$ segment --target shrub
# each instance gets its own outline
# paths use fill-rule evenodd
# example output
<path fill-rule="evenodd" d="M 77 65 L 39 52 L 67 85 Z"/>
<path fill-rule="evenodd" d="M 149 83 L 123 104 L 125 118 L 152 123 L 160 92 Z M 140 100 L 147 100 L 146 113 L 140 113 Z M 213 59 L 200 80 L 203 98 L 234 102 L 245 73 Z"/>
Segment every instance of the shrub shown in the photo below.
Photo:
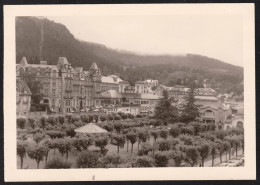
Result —
<path fill-rule="evenodd" d="M 35 119 L 31 118 L 28 118 L 28 125 L 30 128 L 35 129 L 36 125 L 35 123 Z"/>
<path fill-rule="evenodd" d="M 78 156 L 76 160 L 76 164 L 78 168 L 95 168 L 99 167 L 99 163 L 98 161 L 99 157 L 100 156 L 95 153 L 96 152 L 88 151 L 83 151 L 85 152 L 81 152 Z"/>
<path fill-rule="evenodd" d="M 108 143 L 108 138 L 106 137 L 99 137 L 95 139 L 95 146 L 100 147 L 101 152 L 102 154 L 102 150 L 103 152 L 105 148 Z"/>
<path fill-rule="evenodd" d="M 168 157 L 166 153 L 164 152 L 160 152 L 158 151 L 154 153 L 155 166 L 158 167 L 166 167 L 168 164 Z"/>
<path fill-rule="evenodd" d="M 21 129 L 24 129 L 26 123 L 26 119 L 24 118 L 17 118 L 17 127 Z"/>
<path fill-rule="evenodd" d="M 142 115 L 141 114 L 137 114 L 136 117 L 138 118 L 142 118 Z"/>
<path fill-rule="evenodd" d="M 101 117 L 100 115 L 100 120 L 103 122 L 107 120 L 107 117 L 103 115 Z"/>
<path fill-rule="evenodd" d="M 39 132 L 35 133 L 33 136 L 33 140 L 37 143 L 38 143 L 43 140 L 45 136 L 43 136 L 45 135 Z"/>
<path fill-rule="evenodd" d="M 169 130 L 169 134 L 174 138 L 178 137 L 179 136 L 181 132 L 180 128 L 176 127 L 178 126 L 174 126 L 170 128 L 172 129 Z"/>
<path fill-rule="evenodd" d="M 113 124 L 115 131 L 116 129 L 117 134 L 120 134 L 121 130 L 123 126 L 122 123 L 114 123 L 114 126 Z"/>
<path fill-rule="evenodd" d="M 71 167 L 72 165 L 72 163 L 71 162 L 63 161 L 63 159 L 56 157 L 52 159 L 46 164 L 45 168 L 48 169 L 67 169 Z"/>
<path fill-rule="evenodd" d="M 63 138 L 65 135 L 65 133 L 61 131 L 47 131 L 46 134 L 50 136 L 51 139 L 59 138 Z"/>
<path fill-rule="evenodd" d="M 158 149 L 161 151 L 165 151 L 170 150 L 170 148 L 171 144 L 169 140 L 163 140 L 159 142 L 158 143 Z"/>
<path fill-rule="evenodd" d="M 58 121 L 56 117 L 52 116 L 50 116 L 47 118 L 47 122 L 51 125 L 53 126 L 53 125 L 57 124 L 57 120 Z"/>
<path fill-rule="evenodd" d="M 64 124 L 65 120 L 65 117 L 63 116 L 59 116 L 58 118 L 59 122 L 61 125 Z"/>
<path fill-rule="evenodd" d="M 184 159 L 184 154 L 183 156 L 182 152 L 177 150 L 176 152 L 176 150 L 171 152 L 170 151 L 169 157 L 173 159 L 175 163 L 175 166 L 178 167 L 180 166 L 183 159 Z"/>
<path fill-rule="evenodd" d="M 153 151 L 153 146 L 147 142 L 145 144 L 144 142 L 141 146 L 141 149 L 139 150 L 137 155 L 139 156 L 148 155 L 149 152 L 152 151 Z"/>
<path fill-rule="evenodd" d="M 159 133 L 161 138 L 165 139 L 165 141 L 168 135 L 168 131 L 166 130 L 161 130 Z"/>
<path fill-rule="evenodd" d="M 74 137 L 76 134 L 77 133 L 73 130 L 76 128 L 74 125 L 68 125 L 65 131 L 66 132 L 66 136 Z"/>
<path fill-rule="evenodd" d="M 118 167 L 118 165 L 120 165 L 123 161 L 121 157 L 119 156 L 121 155 L 115 155 L 109 154 L 111 155 L 107 155 L 101 158 L 101 160 L 100 160 L 103 166 L 103 167 L 108 168 Z"/>
<path fill-rule="evenodd" d="M 84 137 L 74 138 L 73 137 L 72 144 L 78 151 L 87 150 L 90 145 L 91 145 L 93 141 L 92 138 L 85 136 Z"/>
<path fill-rule="evenodd" d="M 140 156 L 136 158 L 136 159 L 132 164 L 133 167 L 153 167 L 155 162 L 154 163 L 154 159 L 152 157 L 146 156 Z"/>
<path fill-rule="evenodd" d="M 101 126 L 109 132 L 113 131 L 113 126 L 108 124 L 105 124 Z"/>

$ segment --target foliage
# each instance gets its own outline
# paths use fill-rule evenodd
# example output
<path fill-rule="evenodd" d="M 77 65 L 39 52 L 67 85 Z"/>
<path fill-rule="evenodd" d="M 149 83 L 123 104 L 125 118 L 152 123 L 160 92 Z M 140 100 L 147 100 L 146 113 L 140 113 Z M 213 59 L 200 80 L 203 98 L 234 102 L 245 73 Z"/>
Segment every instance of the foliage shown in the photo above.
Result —
<path fill-rule="evenodd" d="M 66 131 L 66 136 L 74 137 L 76 134 L 75 129 L 77 128 L 73 125 L 68 125 L 66 128 L 65 133 Z"/>
<path fill-rule="evenodd" d="M 186 158 L 185 156 L 185 161 L 189 163 L 192 167 L 198 163 L 199 157 L 200 155 L 198 151 L 198 148 L 194 146 L 186 146 L 185 150 Z"/>
<path fill-rule="evenodd" d="M 113 124 L 115 131 L 116 129 L 117 134 L 120 134 L 121 130 L 123 126 L 122 123 L 115 123 Z"/>
<path fill-rule="evenodd" d="M 18 140 L 17 143 L 17 155 L 20 157 L 21 161 L 20 169 L 24 168 L 23 167 L 23 160 L 26 155 L 26 150 L 28 146 L 28 144 L 24 141 Z"/>
<path fill-rule="evenodd" d="M 46 126 L 47 126 L 46 117 L 44 116 L 43 115 L 40 119 L 40 126 L 44 131 Z"/>
<path fill-rule="evenodd" d="M 154 163 L 154 159 L 152 157 L 146 156 L 138 156 L 132 164 L 132 167 L 153 167 L 155 162 Z"/>
<path fill-rule="evenodd" d="M 76 164 L 78 168 L 95 168 L 99 167 L 99 161 L 98 163 L 99 158 L 99 154 L 98 156 L 95 152 L 89 151 L 84 151 L 82 152 L 78 155 L 78 156 L 76 160 Z"/>
<path fill-rule="evenodd" d="M 211 147 L 209 142 L 204 140 L 201 140 L 199 144 L 198 148 L 197 148 L 202 161 L 202 167 L 204 167 L 204 161 L 209 155 L 211 151 Z"/>
<path fill-rule="evenodd" d="M 35 129 L 36 125 L 35 123 L 35 119 L 33 118 L 28 118 L 28 126 L 33 129 Z"/>
<path fill-rule="evenodd" d="M 45 145 L 32 145 L 34 146 L 29 146 L 27 150 L 27 153 L 30 158 L 35 160 L 37 163 L 37 168 L 39 168 L 39 164 L 42 160 L 43 161 L 44 158 L 49 150 Z"/>
<path fill-rule="evenodd" d="M 137 154 L 138 156 L 149 155 L 147 154 L 153 150 L 153 146 L 148 142 L 146 142 L 141 145 L 141 149 L 140 149 Z"/>
<path fill-rule="evenodd" d="M 95 146 L 100 147 L 101 151 L 103 151 L 108 143 L 108 138 L 105 136 L 100 136 L 102 137 L 97 137 L 95 140 Z"/>
<path fill-rule="evenodd" d="M 39 132 L 38 132 L 33 135 L 33 139 L 36 143 L 40 143 L 40 141 L 42 141 L 44 139 L 45 135 Z"/>
<path fill-rule="evenodd" d="M 175 107 L 171 105 L 171 102 L 169 98 L 168 99 L 168 94 L 166 90 L 164 90 L 163 93 L 164 97 L 160 100 L 155 109 L 154 114 L 155 119 L 164 123 L 164 124 L 173 123 L 178 121 L 178 109 Z"/>
<path fill-rule="evenodd" d="M 50 131 L 46 131 L 46 135 L 49 135 L 51 139 L 59 138 L 63 138 L 65 135 L 66 134 L 62 131 L 48 130 Z"/>
<path fill-rule="evenodd" d="M 152 132 L 150 132 L 154 139 L 155 140 L 158 138 L 159 132 L 158 130 L 154 129 L 152 130 L 150 131 Z"/>
<path fill-rule="evenodd" d="M 92 138 L 91 138 L 87 136 L 83 136 L 81 137 L 73 138 L 72 141 L 72 146 L 76 148 L 78 151 L 87 150 L 88 148 L 93 142 Z"/>
<path fill-rule="evenodd" d="M 155 166 L 158 167 L 166 167 L 168 164 L 168 157 L 167 153 L 158 151 L 157 150 L 154 154 Z"/>
<path fill-rule="evenodd" d="M 72 139 L 68 138 L 63 138 L 65 139 L 58 139 L 57 142 L 57 147 L 62 156 L 66 153 L 66 159 L 68 159 L 68 153 L 72 148 Z"/>
<path fill-rule="evenodd" d="M 112 138 L 112 142 L 110 142 L 118 147 L 118 151 L 117 151 L 119 154 L 119 147 L 124 145 L 125 143 L 125 136 L 123 135 L 113 135 Z"/>
<path fill-rule="evenodd" d="M 181 129 L 179 127 L 175 126 L 171 127 L 171 129 L 169 130 L 169 134 L 174 138 L 178 137 L 180 135 L 181 131 Z"/>
<path fill-rule="evenodd" d="M 24 129 L 25 128 L 26 120 L 25 118 L 17 118 L 17 127 L 21 129 Z"/>
<path fill-rule="evenodd" d="M 170 150 L 171 146 L 171 144 L 169 140 L 161 140 L 163 141 L 159 141 L 158 144 L 158 149 L 161 151 L 166 151 Z"/>
<path fill-rule="evenodd" d="M 49 161 L 48 162 L 45 167 L 47 169 L 66 169 L 71 168 L 72 164 L 71 162 L 63 161 L 63 159 L 61 158 L 55 157 L 53 158 Z"/>
<path fill-rule="evenodd" d="M 107 155 L 101 158 L 100 160 L 103 165 L 103 167 L 108 168 L 112 168 L 117 167 L 124 162 L 123 161 L 123 160 L 120 155 L 115 155 L 109 154 L 111 155 Z"/>
<path fill-rule="evenodd" d="M 168 130 L 162 129 L 164 130 L 160 130 L 159 135 L 160 133 L 160 137 L 166 140 L 166 139 L 168 135 Z"/>

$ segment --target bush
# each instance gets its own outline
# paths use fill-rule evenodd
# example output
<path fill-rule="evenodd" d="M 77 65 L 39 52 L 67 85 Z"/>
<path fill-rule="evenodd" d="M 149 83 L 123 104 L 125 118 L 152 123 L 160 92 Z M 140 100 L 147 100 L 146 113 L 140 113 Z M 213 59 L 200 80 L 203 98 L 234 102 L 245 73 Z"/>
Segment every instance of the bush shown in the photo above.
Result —
<path fill-rule="evenodd" d="M 35 129 L 36 125 L 35 123 L 35 119 L 31 118 L 28 118 L 28 125 L 30 128 Z"/>
<path fill-rule="evenodd" d="M 161 140 L 163 141 L 159 141 L 158 144 L 158 149 L 161 151 L 165 151 L 170 150 L 171 144 L 169 140 Z"/>
<path fill-rule="evenodd" d="M 95 152 L 89 151 L 83 151 L 85 152 L 81 152 L 78 156 L 76 160 L 76 164 L 78 168 L 95 168 L 99 167 L 99 161 L 98 163 L 99 158 L 99 154 L 98 156 Z"/>
<path fill-rule="evenodd" d="M 40 143 L 40 140 L 41 142 L 44 138 L 45 137 L 44 134 L 38 132 L 33 135 L 33 139 L 36 143 Z"/>
<path fill-rule="evenodd" d="M 26 123 L 26 119 L 24 118 L 17 118 L 17 127 L 21 129 L 24 129 Z"/>
<path fill-rule="evenodd" d="M 63 159 L 56 157 L 52 159 L 46 164 L 45 168 L 48 169 L 67 169 L 71 167 L 72 165 L 72 163 L 65 161 L 63 161 Z"/>
<path fill-rule="evenodd" d="M 137 155 L 139 156 L 148 155 L 149 152 L 153 150 L 153 146 L 147 142 L 145 144 L 144 142 L 141 146 L 141 149 L 139 150 Z"/>
<path fill-rule="evenodd" d="M 168 131 L 166 130 L 161 130 L 159 133 L 161 138 L 165 139 L 165 141 L 168 135 Z"/>
<path fill-rule="evenodd" d="M 66 132 L 66 136 L 74 137 L 76 134 L 77 133 L 73 130 L 76 128 L 74 125 L 68 125 L 65 131 Z"/>
<path fill-rule="evenodd" d="M 164 152 L 160 152 L 158 151 L 154 153 L 155 166 L 158 167 L 166 167 L 168 164 L 168 157 L 166 153 Z"/>
<path fill-rule="evenodd" d="M 44 145 L 36 145 L 28 147 L 27 152 L 28 156 L 32 159 L 34 159 L 37 163 L 37 168 L 39 168 L 39 164 L 42 160 L 43 161 L 44 157 L 44 155 L 45 157 L 49 150 L 49 148 Z"/>
<path fill-rule="evenodd" d="M 107 120 L 107 117 L 103 115 L 101 117 L 100 115 L 100 120 L 103 122 Z"/>
<path fill-rule="evenodd" d="M 101 125 L 103 126 L 101 127 L 105 129 L 109 132 L 113 131 L 113 126 L 108 124 L 104 124 L 105 125 Z"/>
<path fill-rule="evenodd" d="M 59 138 L 63 138 L 65 135 L 65 133 L 61 131 L 47 131 L 46 134 L 50 136 L 51 139 Z"/>
<path fill-rule="evenodd" d="M 118 167 L 118 164 L 119 166 L 122 162 L 123 164 L 123 161 L 121 157 L 119 156 L 121 155 L 115 155 L 109 154 L 111 155 L 107 155 L 103 157 L 102 157 L 100 161 L 101 161 L 103 167 L 108 168 Z"/>
<path fill-rule="evenodd" d="M 146 156 L 140 156 L 135 159 L 137 160 L 133 162 L 132 165 L 134 167 L 153 167 L 155 162 L 154 163 L 154 159 L 152 157 Z"/>

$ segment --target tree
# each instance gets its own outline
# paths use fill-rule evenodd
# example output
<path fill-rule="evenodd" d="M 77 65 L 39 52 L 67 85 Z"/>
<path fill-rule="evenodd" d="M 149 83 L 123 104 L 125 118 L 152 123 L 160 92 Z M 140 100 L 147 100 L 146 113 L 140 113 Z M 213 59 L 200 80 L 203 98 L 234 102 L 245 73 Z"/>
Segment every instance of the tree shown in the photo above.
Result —
<path fill-rule="evenodd" d="M 64 139 L 58 139 L 57 146 L 58 149 L 62 156 L 63 158 L 63 156 L 66 152 L 66 162 L 68 158 L 68 156 L 69 151 L 71 151 L 72 147 L 72 140 L 70 138 L 66 138 Z"/>
<path fill-rule="evenodd" d="M 178 109 L 175 107 L 171 105 L 171 101 L 169 100 L 167 91 L 165 89 L 163 92 L 163 98 L 160 100 L 155 109 L 154 116 L 157 120 L 164 123 L 164 124 L 173 123 L 177 121 L 178 119 Z"/>
<path fill-rule="evenodd" d="M 114 126 L 113 124 L 115 131 L 116 129 L 117 134 L 120 134 L 121 130 L 123 126 L 122 123 L 114 123 Z"/>
<path fill-rule="evenodd" d="M 43 115 L 40 119 L 40 126 L 41 126 L 44 131 L 45 129 L 47 124 L 46 121 L 46 117 L 44 116 Z"/>
<path fill-rule="evenodd" d="M 101 137 L 99 137 L 95 139 L 95 146 L 100 147 L 100 148 L 102 155 L 105 150 L 105 148 L 108 143 L 108 138 L 105 136 Z"/>
<path fill-rule="evenodd" d="M 191 87 L 187 96 L 185 99 L 187 103 L 186 104 L 184 108 L 184 109 L 181 114 L 181 118 L 180 118 L 182 122 L 187 123 L 194 121 L 199 115 L 199 106 L 197 105 L 195 105 L 194 90 L 194 89 L 195 88 Z"/>
<path fill-rule="evenodd" d="M 23 169 L 23 160 L 26 155 L 26 150 L 28 145 L 27 144 L 25 141 L 18 140 L 17 143 L 17 154 L 20 158 L 21 162 L 20 167 L 20 169 Z"/>
<path fill-rule="evenodd" d="M 82 152 L 78 155 L 78 156 L 76 160 L 76 164 L 78 168 L 95 168 L 99 167 L 99 163 L 98 161 L 99 157 L 100 156 L 95 153 L 96 152 L 88 151 L 84 151 Z"/>
<path fill-rule="evenodd" d="M 198 163 L 198 160 L 200 155 L 198 151 L 198 148 L 194 146 L 188 146 L 185 148 L 185 152 L 186 156 L 185 161 L 189 163 L 192 167 Z"/>
<path fill-rule="evenodd" d="M 35 133 L 33 136 L 33 140 L 38 144 L 39 143 L 44 139 L 45 135 L 39 132 Z"/>
<path fill-rule="evenodd" d="M 149 133 L 146 131 L 142 129 L 141 129 L 137 132 L 138 140 L 138 151 L 139 149 L 140 142 L 146 142 L 146 141 L 149 137 Z"/>
<path fill-rule="evenodd" d="M 133 146 L 137 139 L 137 137 L 136 133 L 132 132 L 128 133 L 126 136 L 129 140 L 131 144 L 131 156 L 133 152 Z"/>
<path fill-rule="evenodd" d="M 66 135 L 70 137 L 74 137 L 76 135 L 75 128 L 77 128 L 73 125 L 67 125 L 67 128 L 65 129 Z"/>
<path fill-rule="evenodd" d="M 91 137 L 83 136 L 85 137 L 81 136 L 83 137 L 73 138 L 72 141 L 72 146 L 76 148 L 77 151 L 87 150 L 89 146 L 93 143 L 93 141 Z"/>
<path fill-rule="evenodd" d="M 33 129 L 35 129 L 36 125 L 35 123 L 35 119 L 33 118 L 28 118 L 28 123 L 29 125 L 28 126 Z"/>
<path fill-rule="evenodd" d="M 63 159 L 56 157 L 54 158 L 53 158 L 46 164 L 45 168 L 48 169 L 67 169 L 71 167 L 72 165 L 72 163 L 65 161 L 63 161 Z"/>
<path fill-rule="evenodd" d="M 225 150 L 223 149 L 225 149 L 224 146 L 224 142 L 223 141 L 218 139 L 218 140 L 215 141 L 217 145 L 217 149 L 219 153 L 220 161 L 221 164 L 222 162 L 222 156 Z"/>
<path fill-rule="evenodd" d="M 43 95 L 40 90 L 42 89 L 42 83 L 41 85 L 40 81 L 36 80 L 37 78 L 36 79 L 36 74 L 34 73 L 25 73 L 24 76 L 25 82 L 26 80 L 27 85 L 30 90 L 32 95 L 31 96 L 31 103 L 32 107 L 37 107 L 40 103 L 40 102 L 42 99 Z"/>
<path fill-rule="evenodd" d="M 203 140 L 199 141 L 200 144 L 199 145 L 197 149 L 198 149 L 199 154 L 201 158 L 202 163 L 202 167 L 204 167 L 204 162 L 205 160 L 209 155 L 211 151 L 210 143 L 209 142 L 205 140 Z"/>
<path fill-rule="evenodd" d="M 65 117 L 63 116 L 59 116 L 58 119 L 60 124 L 63 125 L 65 121 Z"/>
<path fill-rule="evenodd" d="M 171 144 L 169 140 L 163 140 L 158 142 L 158 147 L 159 151 L 166 151 L 170 150 Z"/>
<path fill-rule="evenodd" d="M 17 127 L 21 129 L 24 129 L 26 121 L 26 119 L 24 118 L 17 118 Z"/>
<path fill-rule="evenodd" d="M 162 129 L 159 133 L 161 138 L 165 139 L 165 141 L 168 135 L 168 131 L 163 129 L 163 131 Z"/>
<path fill-rule="evenodd" d="M 125 136 L 123 135 L 113 135 L 112 137 L 113 141 L 116 141 L 111 143 L 116 145 L 118 150 L 117 151 L 118 155 L 119 154 L 119 150 L 120 146 L 123 146 L 125 142 Z"/>
<path fill-rule="evenodd" d="M 137 155 L 140 156 L 145 155 L 149 155 L 147 154 L 151 151 L 153 151 L 153 146 L 151 146 L 149 142 L 146 142 L 141 145 L 141 149 L 138 151 Z"/>
<path fill-rule="evenodd" d="M 214 162 L 217 151 L 217 144 L 215 142 L 211 142 L 211 152 L 210 153 L 212 157 L 212 168 L 214 166 Z"/>
<path fill-rule="evenodd" d="M 30 158 L 35 160 L 37 163 L 37 169 L 39 169 L 39 165 L 41 161 L 43 161 L 44 158 L 49 149 L 44 145 L 39 144 L 41 145 L 37 145 L 29 146 L 27 152 L 27 153 Z"/>
<path fill-rule="evenodd" d="M 170 128 L 169 133 L 173 138 L 175 138 L 179 136 L 181 132 L 179 131 L 181 131 L 179 127 L 175 126 L 174 126 Z"/>
<path fill-rule="evenodd" d="M 53 126 L 53 125 L 57 124 L 58 121 L 56 117 L 52 116 L 50 116 L 47 118 L 47 122 L 51 125 Z"/>
<path fill-rule="evenodd" d="M 182 152 L 178 150 L 174 150 L 176 151 L 172 151 L 169 155 L 171 159 L 172 158 L 174 160 L 176 168 L 177 167 L 179 167 L 180 166 L 182 161 L 184 158 Z"/>
<path fill-rule="evenodd" d="M 227 161 L 227 157 L 231 147 L 230 143 L 227 141 L 223 141 L 223 149 L 226 153 L 226 163 Z"/>

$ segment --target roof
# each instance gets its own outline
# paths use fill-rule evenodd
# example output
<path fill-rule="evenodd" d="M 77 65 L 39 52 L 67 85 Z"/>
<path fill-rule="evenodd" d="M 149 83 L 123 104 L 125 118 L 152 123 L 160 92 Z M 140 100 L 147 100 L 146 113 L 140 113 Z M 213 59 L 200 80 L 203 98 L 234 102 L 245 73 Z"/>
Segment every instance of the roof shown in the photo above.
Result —
<path fill-rule="evenodd" d="M 17 93 L 24 95 L 32 95 L 32 94 L 28 86 L 27 85 L 27 84 L 24 80 L 18 79 L 16 81 L 16 89 Z"/>
<path fill-rule="evenodd" d="M 217 94 L 216 93 L 214 89 L 210 88 L 197 88 L 196 90 L 195 88 L 195 93 L 199 95 L 209 95 L 213 96 Z"/>
<path fill-rule="evenodd" d="M 122 94 L 118 92 L 115 90 L 110 90 L 106 91 L 102 93 L 101 94 L 102 99 L 103 98 L 107 98 L 118 99 L 122 98 Z"/>
<path fill-rule="evenodd" d="M 195 99 L 200 100 L 214 101 L 218 101 L 218 99 L 216 97 L 212 96 L 194 96 Z"/>
<path fill-rule="evenodd" d="M 69 63 L 66 57 L 59 57 L 57 65 L 69 65 Z"/>
<path fill-rule="evenodd" d="M 141 95 L 141 99 L 147 99 L 158 100 L 162 98 L 161 96 L 156 95 L 152 94 L 148 94 L 142 93 Z"/>
<path fill-rule="evenodd" d="M 75 128 L 75 132 L 80 133 L 87 133 L 91 134 L 102 133 L 107 133 L 107 130 L 104 129 L 100 127 L 93 123 L 88 123 L 87 125 L 80 127 L 76 129 Z"/>
<path fill-rule="evenodd" d="M 135 84 L 144 84 L 146 82 L 142 81 L 139 81 L 135 82 Z"/>
<path fill-rule="evenodd" d="M 116 83 L 117 84 L 123 80 L 118 77 L 114 75 L 112 76 L 113 75 L 110 76 L 102 76 L 101 78 L 101 82 L 106 83 Z"/>
<path fill-rule="evenodd" d="M 21 65 L 28 65 L 28 63 L 26 57 L 22 57 L 22 58 L 20 62 Z"/>
<path fill-rule="evenodd" d="M 28 67 L 39 68 L 56 68 L 57 70 L 57 66 L 53 65 L 37 64 L 28 64 Z"/>
<path fill-rule="evenodd" d="M 83 72 L 83 67 L 78 67 L 74 68 L 74 71 L 77 72 Z"/>
<path fill-rule="evenodd" d="M 95 62 L 93 63 L 92 64 L 90 68 L 90 70 L 97 70 L 98 68 L 97 64 Z"/>

